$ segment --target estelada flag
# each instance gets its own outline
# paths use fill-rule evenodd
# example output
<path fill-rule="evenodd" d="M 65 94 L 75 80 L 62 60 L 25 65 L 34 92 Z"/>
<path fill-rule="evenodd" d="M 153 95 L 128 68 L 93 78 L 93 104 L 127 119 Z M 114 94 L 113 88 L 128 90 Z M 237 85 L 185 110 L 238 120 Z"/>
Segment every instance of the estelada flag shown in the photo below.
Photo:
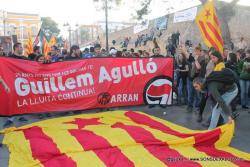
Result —
<path fill-rule="evenodd" d="M 7 146 L 10 152 L 9 159 L 9 167 L 18 167 L 22 166 L 27 167 L 99 167 L 105 166 L 110 167 L 160 167 L 169 166 L 198 167 L 202 166 L 207 167 L 229 167 L 233 166 L 250 167 L 250 154 L 235 149 L 229 146 L 234 133 L 234 123 L 227 124 L 210 131 L 200 131 L 190 130 L 161 119 L 140 112 L 132 111 L 115 111 L 93 114 L 84 114 L 47 120 L 23 126 L 24 127 L 6 129 L 1 132 L 4 134 L 3 144 Z"/>
<path fill-rule="evenodd" d="M 213 1 L 208 1 L 203 7 L 201 11 L 199 13 L 196 18 L 196 22 L 200 30 L 203 39 L 205 44 L 209 47 L 213 47 L 218 51 L 221 53 L 223 53 L 224 42 L 223 41 L 222 35 L 218 18 L 216 14 L 216 9 L 215 9 Z"/>

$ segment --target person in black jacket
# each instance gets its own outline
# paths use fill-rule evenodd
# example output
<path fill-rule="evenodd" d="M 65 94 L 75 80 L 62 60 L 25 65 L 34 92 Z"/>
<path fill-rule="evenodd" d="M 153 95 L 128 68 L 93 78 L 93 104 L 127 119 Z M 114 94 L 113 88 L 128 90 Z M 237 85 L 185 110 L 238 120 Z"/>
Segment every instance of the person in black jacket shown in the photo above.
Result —
<path fill-rule="evenodd" d="M 24 56 L 23 55 L 23 48 L 21 43 L 15 43 L 13 47 L 13 50 L 14 52 L 8 56 L 12 58 L 19 59 L 28 60 L 28 58 Z"/>
<path fill-rule="evenodd" d="M 225 70 L 213 72 L 207 77 L 206 81 L 203 79 L 199 77 L 195 78 L 193 82 L 194 88 L 198 91 L 205 91 L 207 90 L 208 92 L 216 102 L 217 103 L 214 107 L 212 111 L 212 116 L 210 124 L 209 129 L 215 129 L 217 125 L 219 120 L 220 114 L 223 118 L 225 123 L 229 122 L 230 124 L 232 121 L 233 117 L 230 105 L 231 101 L 236 97 L 238 93 L 237 78 L 233 72 L 232 71 L 232 70 L 226 68 Z"/>
<path fill-rule="evenodd" d="M 36 57 L 40 55 L 41 55 L 40 46 L 34 46 L 33 49 L 33 53 L 29 54 L 28 57 L 29 60 L 35 61 Z"/>

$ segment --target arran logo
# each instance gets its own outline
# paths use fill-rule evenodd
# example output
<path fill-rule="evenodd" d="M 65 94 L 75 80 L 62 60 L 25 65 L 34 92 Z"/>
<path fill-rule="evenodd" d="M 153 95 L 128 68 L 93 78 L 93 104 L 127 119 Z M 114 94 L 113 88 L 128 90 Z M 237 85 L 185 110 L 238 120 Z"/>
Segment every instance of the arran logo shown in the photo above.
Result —
<path fill-rule="evenodd" d="M 109 103 L 111 99 L 111 95 L 107 92 L 103 92 L 105 93 L 100 93 L 98 96 L 97 100 L 99 104 L 104 105 L 108 104 Z"/>

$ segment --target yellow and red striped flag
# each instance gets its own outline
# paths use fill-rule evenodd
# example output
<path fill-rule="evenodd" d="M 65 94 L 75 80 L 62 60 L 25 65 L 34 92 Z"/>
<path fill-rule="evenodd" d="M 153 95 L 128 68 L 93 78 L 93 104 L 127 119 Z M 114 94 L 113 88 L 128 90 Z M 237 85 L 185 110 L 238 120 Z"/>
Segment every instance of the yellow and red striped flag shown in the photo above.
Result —
<path fill-rule="evenodd" d="M 208 1 L 203 7 L 201 11 L 199 13 L 196 18 L 196 22 L 200 30 L 203 39 L 205 44 L 209 47 L 213 47 L 218 51 L 221 53 L 223 53 L 224 44 L 221 31 L 219 22 L 218 18 L 216 14 L 216 9 L 215 9 L 213 1 Z"/>
<path fill-rule="evenodd" d="M 118 167 L 131 167 L 135 166 L 142 167 L 146 166 L 153 167 L 176 166 L 187 166 L 198 167 L 203 166 L 207 167 L 224 166 L 235 166 L 250 167 L 250 154 L 239 151 L 229 146 L 234 132 L 234 123 L 227 124 L 210 131 L 199 131 L 191 130 L 143 113 L 135 111 L 115 111 L 93 114 L 84 114 L 47 120 L 16 128 L 5 129 L 0 133 L 4 134 L 3 144 L 7 146 L 10 152 L 9 159 L 9 167 L 31 166 L 38 167 L 95 167 L 99 166 Z"/>
<path fill-rule="evenodd" d="M 33 43 L 32 38 L 30 33 L 28 33 L 28 40 L 26 44 L 25 45 L 25 50 L 24 55 L 27 56 L 32 53 L 33 53 Z"/>
<path fill-rule="evenodd" d="M 55 36 L 52 36 L 49 42 L 49 45 L 50 47 L 56 45 L 57 41 Z"/>
<path fill-rule="evenodd" d="M 50 47 L 48 42 L 47 41 L 46 37 L 44 35 L 43 37 L 43 52 L 45 56 L 46 57 L 47 57 L 49 52 L 50 52 Z"/>

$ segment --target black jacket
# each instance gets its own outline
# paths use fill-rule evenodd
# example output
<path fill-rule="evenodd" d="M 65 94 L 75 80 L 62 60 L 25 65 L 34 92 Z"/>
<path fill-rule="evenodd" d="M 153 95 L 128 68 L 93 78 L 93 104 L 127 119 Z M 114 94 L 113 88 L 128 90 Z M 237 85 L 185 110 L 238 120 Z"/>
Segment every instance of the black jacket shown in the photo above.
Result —
<path fill-rule="evenodd" d="M 19 59 L 28 60 L 28 58 L 24 56 L 20 56 L 16 55 L 14 53 L 9 56 L 11 58 Z"/>

